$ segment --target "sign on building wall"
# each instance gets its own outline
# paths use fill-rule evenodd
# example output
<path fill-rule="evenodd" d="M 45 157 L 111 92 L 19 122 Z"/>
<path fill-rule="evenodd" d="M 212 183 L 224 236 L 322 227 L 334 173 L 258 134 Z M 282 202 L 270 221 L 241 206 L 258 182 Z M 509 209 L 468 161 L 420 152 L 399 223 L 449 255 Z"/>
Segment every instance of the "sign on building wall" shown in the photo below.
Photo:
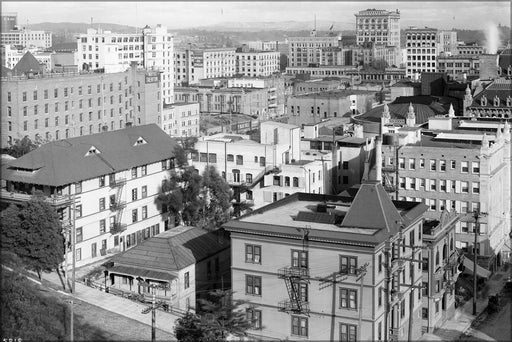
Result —
<path fill-rule="evenodd" d="M 146 84 L 153 83 L 158 83 L 160 79 L 160 73 L 158 72 L 147 72 L 145 76 L 145 82 Z"/>

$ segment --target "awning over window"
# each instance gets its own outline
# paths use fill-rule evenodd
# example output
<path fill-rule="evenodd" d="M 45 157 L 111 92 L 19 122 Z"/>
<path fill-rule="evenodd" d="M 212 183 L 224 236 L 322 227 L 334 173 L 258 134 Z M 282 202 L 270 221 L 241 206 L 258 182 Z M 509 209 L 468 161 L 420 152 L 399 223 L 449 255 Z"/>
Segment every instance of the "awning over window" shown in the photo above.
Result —
<path fill-rule="evenodd" d="M 147 279 L 162 281 L 167 282 L 171 281 L 177 278 L 177 276 L 169 273 L 159 271 L 149 270 L 145 270 L 140 268 L 120 265 L 117 265 L 107 269 L 111 273 L 123 275 L 130 276 L 135 278 L 140 277 Z"/>
<path fill-rule="evenodd" d="M 464 258 L 463 263 L 465 267 L 464 271 L 467 273 L 473 274 L 474 268 L 474 263 L 471 259 L 467 258 Z M 477 276 L 488 279 L 491 273 L 490 271 L 484 268 L 477 264 L 476 269 Z"/>

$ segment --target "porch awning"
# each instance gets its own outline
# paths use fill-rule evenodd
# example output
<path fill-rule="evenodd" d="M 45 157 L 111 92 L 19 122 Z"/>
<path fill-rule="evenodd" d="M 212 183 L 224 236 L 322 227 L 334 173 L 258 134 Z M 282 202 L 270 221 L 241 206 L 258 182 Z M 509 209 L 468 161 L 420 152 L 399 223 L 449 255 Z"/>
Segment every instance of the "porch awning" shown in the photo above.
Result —
<path fill-rule="evenodd" d="M 469 273 L 473 274 L 474 268 L 474 261 L 468 258 L 464 258 L 463 263 L 465 267 L 464 271 L 468 273 Z M 491 273 L 490 271 L 484 268 L 477 264 L 476 266 L 476 270 L 477 276 L 488 279 Z"/>
<path fill-rule="evenodd" d="M 108 268 L 108 272 L 123 275 L 130 276 L 135 278 L 140 277 L 153 280 L 168 282 L 173 280 L 177 278 L 177 276 L 169 273 L 159 271 L 149 270 L 145 270 L 140 268 L 121 265 L 117 265 L 110 268 Z"/>

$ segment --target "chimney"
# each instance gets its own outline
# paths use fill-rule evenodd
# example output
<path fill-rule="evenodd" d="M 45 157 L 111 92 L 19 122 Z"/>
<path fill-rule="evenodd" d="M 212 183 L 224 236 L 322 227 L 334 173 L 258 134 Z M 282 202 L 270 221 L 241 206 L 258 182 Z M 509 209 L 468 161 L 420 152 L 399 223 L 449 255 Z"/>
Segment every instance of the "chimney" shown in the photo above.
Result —
<path fill-rule="evenodd" d="M 375 157 L 376 163 L 376 176 L 375 180 L 381 182 L 382 182 L 382 135 L 377 135 L 375 141 L 375 147 L 376 159 Z"/>

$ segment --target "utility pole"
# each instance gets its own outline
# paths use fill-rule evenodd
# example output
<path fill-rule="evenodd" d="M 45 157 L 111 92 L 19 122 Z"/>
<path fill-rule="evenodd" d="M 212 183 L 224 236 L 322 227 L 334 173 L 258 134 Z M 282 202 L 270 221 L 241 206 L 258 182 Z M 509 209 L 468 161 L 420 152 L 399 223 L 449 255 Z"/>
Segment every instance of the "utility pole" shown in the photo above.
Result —
<path fill-rule="evenodd" d="M 394 146 L 395 152 L 395 200 L 398 200 L 399 188 L 399 149 L 398 142 L 396 142 Z"/>
<path fill-rule="evenodd" d="M 156 304 L 156 294 L 155 292 L 156 288 L 168 290 L 166 289 L 170 289 L 169 283 L 160 285 L 152 284 L 149 285 L 142 281 L 139 281 L 138 285 L 144 287 L 149 287 L 152 291 L 152 304 L 141 311 L 142 314 L 148 314 L 150 311 L 152 314 L 152 318 L 151 327 L 152 325 L 151 334 L 151 341 L 154 342 L 156 341 L 156 309 L 165 305 L 166 304 L 163 300 Z"/>
<path fill-rule="evenodd" d="M 477 251 L 477 246 L 478 242 L 477 239 L 479 232 L 479 226 L 480 224 L 478 220 L 479 220 L 480 215 L 484 216 L 488 214 L 479 212 L 479 210 L 474 210 L 473 214 L 474 220 L 475 218 L 474 229 L 474 244 L 473 248 L 474 256 L 473 282 L 473 307 L 472 314 L 476 316 L 476 307 L 477 285 L 477 260 L 478 256 Z"/>

